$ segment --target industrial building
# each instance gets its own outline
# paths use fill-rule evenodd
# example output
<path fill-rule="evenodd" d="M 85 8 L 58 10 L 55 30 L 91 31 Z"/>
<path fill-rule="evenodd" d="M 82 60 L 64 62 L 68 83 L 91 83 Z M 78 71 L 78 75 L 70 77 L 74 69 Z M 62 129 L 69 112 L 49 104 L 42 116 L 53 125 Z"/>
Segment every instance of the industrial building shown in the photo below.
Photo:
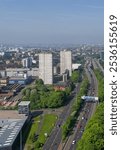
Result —
<path fill-rule="evenodd" d="M 39 56 L 39 78 L 41 78 L 44 82 L 44 84 L 53 84 L 53 57 L 52 53 L 40 53 Z"/>
<path fill-rule="evenodd" d="M 18 112 L 16 111 L 11 111 L 3 110 L 5 111 L 0 110 L 0 150 L 14 150 L 18 149 L 16 150 L 22 149 L 22 131 L 24 127 L 25 127 L 27 122 L 29 118 L 29 117 L 22 114 L 18 114 Z"/>
<path fill-rule="evenodd" d="M 37 76 L 35 77 L 39 76 L 39 68 L 12 68 L 8 69 L 7 67 L 6 72 L 6 76 L 7 76 L 11 77 L 14 76 L 19 73 L 27 73 L 29 77 L 30 76 Z"/>
<path fill-rule="evenodd" d="M 4 77 L 0 78 L 0 85 L 3 86 L 7 86 L 9 81 L 9 78 L 7 77 Z"/>
<path fill-rule="evenodd" d="M 13 85 L 8 85 L 1 88 L 1 92 L 7 92 L 5 93 L 14 92 L 14 93 L 18 92 L 22 89 L 22 85 L 18 84 L 11 84 Z"/>
<path fill-rule="evenodd" d="M 69 72 L 69 76 L 71 76 L 72 72 L 72 52 L 65 49 L 66 50 L 60 51 L 60 72 L 61 74 L 65 73 L 66 70 L 70 71 Z"/>
<path fill-rule="evenodd" d="M 9 78 L 9 84 L 16 84 L 25 85 L 31 82 L 31 77 L 30 75 L 29 77 L 27 73 L 17 73 L 16 75 Z"/>
<path fill-rule="evenodd" d="M 6 68 L 6 76 L 13 77 L 11 76 L 15 76 L 20 73 L 25 73 L 29 72 L 27 71 L 31 69 L 28 68 Z"/>

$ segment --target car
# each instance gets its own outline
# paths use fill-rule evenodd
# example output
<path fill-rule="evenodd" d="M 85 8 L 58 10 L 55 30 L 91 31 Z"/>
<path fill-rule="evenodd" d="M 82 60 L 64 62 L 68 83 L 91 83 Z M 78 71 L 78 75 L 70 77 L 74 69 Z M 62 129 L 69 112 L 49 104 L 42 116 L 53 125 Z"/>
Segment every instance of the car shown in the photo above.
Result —
<path fill-rule="evenodd" d="M 84 129 L 81 129 L 81 132 L 84 132 Z"/>
<path fill-rule="evenodd" d="M 59 124 L 56 126 L 60 127 L 62 125 Z"/>
<path fill-rule="evenodd" d="M 74 139 L 72 142 L 73 146 L 74 145 L 76 141 Z"/>

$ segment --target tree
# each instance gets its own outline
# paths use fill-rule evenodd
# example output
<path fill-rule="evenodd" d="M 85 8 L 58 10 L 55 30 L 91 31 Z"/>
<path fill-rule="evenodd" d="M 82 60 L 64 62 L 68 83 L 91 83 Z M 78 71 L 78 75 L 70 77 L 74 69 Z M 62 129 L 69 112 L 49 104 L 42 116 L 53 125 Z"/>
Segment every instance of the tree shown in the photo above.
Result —
<path fill-rule="evenodd" d="M 26 88 L 22 89 L 22 95 L 26 95 L 26 89 L 24 89 Z"/>
<path fill-rule="evenodd" d="M 75 83 L 79 82 L 80 75 L 80 71 L 78 69 L 77 71 L 73 71 L 71 78 L 71 81 Z"/>
<path fill-rule="evenodd" d="M 65 96 L 65 92 L 61 91 L 57 91 L 56 93 L 55 91 L 50 93 L 50 98 L 48 100 L 48 107 L 52 108 L 56 107 L 55 108 L 60 106 L 63 105 L 64 100 Z"/>
<path fill-rule="evenodd" d="M 30 96 L 30 101 L 36 102 L 37 98 L 37 92 L 36 92 L 32 90 Z"/>
<path fill-rule="evenodd" d="M 38 149 L 41 147 L 41 144 L 38 140 L 35 144 L 35 148 Z"/>
<path fill-rule="evenodd" d="M 44 84 L 43 80 L 41 79 L 37 79 L 35 82 L 36 85 L 40 86 Z"/>
<path fill-rule="evenodd" d="M 31 92 L 30 88 L 27 88 L 26 91 L 26 97 L 29 97 L 30 96 L 30 92 Z"/>

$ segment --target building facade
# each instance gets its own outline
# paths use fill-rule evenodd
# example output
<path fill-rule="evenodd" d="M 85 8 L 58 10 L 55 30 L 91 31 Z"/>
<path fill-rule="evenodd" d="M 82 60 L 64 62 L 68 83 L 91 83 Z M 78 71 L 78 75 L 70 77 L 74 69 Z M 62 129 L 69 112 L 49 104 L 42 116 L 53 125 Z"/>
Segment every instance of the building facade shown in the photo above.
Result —
<path fill-rule="evenodd" d="M 7 77 L 3 77 L 5 78 L 0 78 L 0 85 L 3 86 L 7 86 L 9 81 L 9 78 Z"/>
<path fill-rule="evenodd" d="M 24 68 L 30 68 L 32 65 L 32 59 L 33 58 L 30 57 L 22 59 L 22 64 Z"/>
<path fill-rule="evenodd" d="M 63 50 L 65 51 L 60 51 L 60 72 L 61 74 L 65 73 L 66 70 L 70 71 L 69 72 L 69 76 L 71 76 L 72 72 L 72 52 L 71 51 Z"/>
<path fill-rule="evenodd" d="M 30 101 L 21 101 L 18 105 L 18 113 L 20 114 L 24 114 L 29 115 L 30 111 Z"/>
<path fill-rule="evenodd" d="M 53 84 L 53 57 L 52 53 L 40 53 L 39 56 L 39 78 L 41 78 L 44 82 L 44 84 Z"/>

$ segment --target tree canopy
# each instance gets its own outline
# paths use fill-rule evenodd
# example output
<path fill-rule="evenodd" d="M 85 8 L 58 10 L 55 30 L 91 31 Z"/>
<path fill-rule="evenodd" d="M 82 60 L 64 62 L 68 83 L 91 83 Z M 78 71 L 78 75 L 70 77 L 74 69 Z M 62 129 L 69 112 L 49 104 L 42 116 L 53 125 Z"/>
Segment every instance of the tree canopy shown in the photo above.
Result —
<path fill-rule="evenodd" d="M 65 91 L 54 91 L 53 88 L 47 87 L 49 86 L 44 85 L 43 81 L 40 79 L 39 79 L 35 81 L 35 85 L 32 87 L 27 88 L 22 90 L 23 100 L 29 100 L 31 101 L 30 105 L 31 109 L 48 108 L 54 108 L 59 107 L 63 105 L 68 95 L 71 91 L 72 89 L 70 87 Z"/>
<path fill-rule="evenodd" d="M 77 146 L 77 150 L 104 150 L 104 81 L 103 76 L 100 70 L 98 69 L 94 70 L 94 71 L 98 81 L 98 94 L 100 102 L 99 105 L 98 105 L 95 113 L 88 123 L 86 127 L 82 137 L 80 141 L 79 141 Z"/>

